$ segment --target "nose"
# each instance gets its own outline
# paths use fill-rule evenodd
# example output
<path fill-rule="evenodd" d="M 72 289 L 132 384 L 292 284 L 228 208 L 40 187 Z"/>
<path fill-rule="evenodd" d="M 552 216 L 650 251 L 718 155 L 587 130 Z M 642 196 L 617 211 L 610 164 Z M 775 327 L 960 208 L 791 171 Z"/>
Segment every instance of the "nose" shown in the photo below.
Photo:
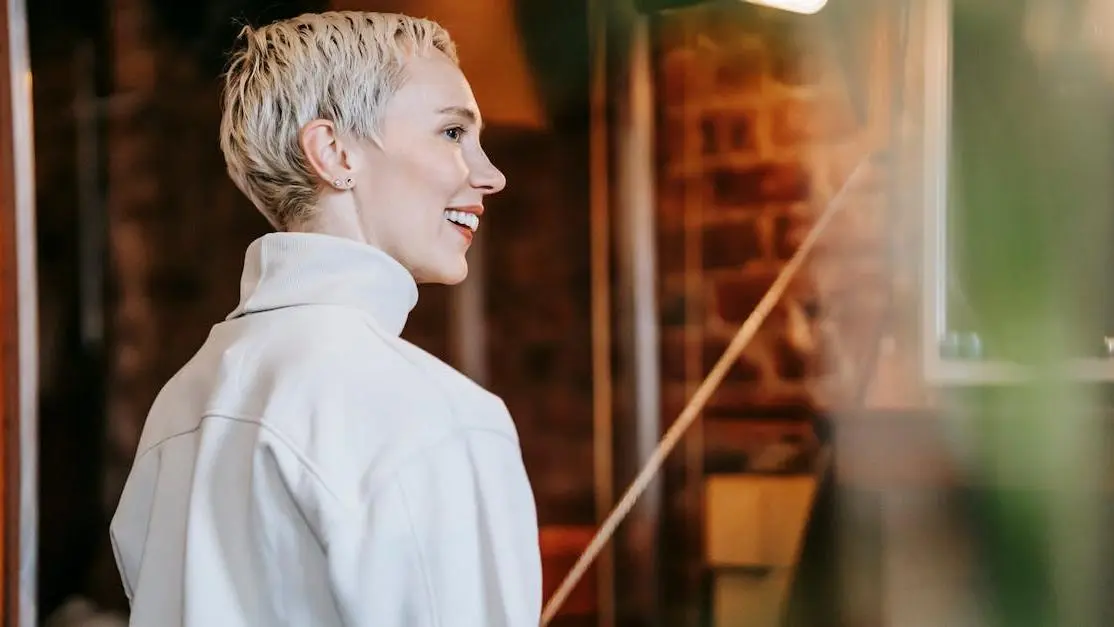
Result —
<path fill-rule="evenodd" d="M 506 185 L 506 179 L 503 173 L 493 164 L 485 153 L 481 152 L 476 162 L 470 170 L 470 182 L 471 186 L 486 195 L 496 194 L 504 189 Z"/>

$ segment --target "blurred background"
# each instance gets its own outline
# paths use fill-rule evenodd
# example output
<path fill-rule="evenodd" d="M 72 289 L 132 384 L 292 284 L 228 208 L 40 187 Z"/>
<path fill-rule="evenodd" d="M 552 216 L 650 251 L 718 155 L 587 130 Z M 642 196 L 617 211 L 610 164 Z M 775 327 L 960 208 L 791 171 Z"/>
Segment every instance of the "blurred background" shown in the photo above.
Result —
<path fill-rule="evenodd" d="M 5 608 L 52 627 L 125 624 L 127 608 L 106 534 L 150 404 L 161 385 L 197 350 L 211 326 L 235 306 L 244 250 L 268 225 L 227 178 L 218 145 L 220 73 L 240 26 L 327 9 L 397 11 L 437 19 L 452 32 L 488 125 L 483 142 L 510 183 L 494 200 L 470 255 L 471 277 L 458 288 L 426 287 L 403 335 L 503 397 L 516 420 L 538 505 L 547 597 L 557 587 L 600 523 L 820 217 L 834 211 L 802 268 L 607 549 L 562 608 L 557 625 L 697 627 L 1082 626 L 1114 624 L 1106 583 L 1112 578 L 1109 384 L 1114 380 L 1114 301 L 1111 297 L 1114 3 L 1105 0 L 490 0 L 25 0 L 31 77 L 37 338 L 21 338 L 38 356 L 37 377 L 37 451 L 23 451 L 23 477 L 36 476 L 33 547 L 11 543 L 20 508 L 6 505 Z M 20 3 L 7 0 L 5 73 L 18 68 Z M 4 211 L 15 214 L 13 159 L 1 160 Z M 14 283 L 12 230 L 5 227 L 2 282 Z M 19 551 L 35 551 L 37 570 L 20 578 L 10 565 Z M 11 109 L 0 108 L 6 127 L 0 151 L 12 150 Z M 7 398 L 18 366 L 6 356 Z M 14 311 L 14 287 L 5 284 L 5 311 Z M 9 433 L 17 418 L 5 399 Z M 9 461 L 21 446 L 8 435 Z"/>

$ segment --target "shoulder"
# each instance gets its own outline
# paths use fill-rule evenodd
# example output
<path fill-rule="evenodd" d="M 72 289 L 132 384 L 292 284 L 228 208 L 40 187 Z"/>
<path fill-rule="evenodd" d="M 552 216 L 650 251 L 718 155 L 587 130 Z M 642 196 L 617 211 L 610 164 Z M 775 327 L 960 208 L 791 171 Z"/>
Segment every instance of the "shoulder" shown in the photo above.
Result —
<path fill-rule="evenodd" d="M 294 311 L 268 321 L 260 317 L 249 328 L 231 329 L 224 359 L 235 364 L 235 373 L 222 378 L 222 391 L 212 402 L 208 413 L 258 422 L 271 440 L 278 440 L 331 484 L 335 477 L 374 474 L 393 459 L 451 435 L 456 430 L 449 401 L 395 344 L 397 339 L 383 333 L 361 315 L 340 309 L 327 312 L 317 310 L 303 319 Z"/>
<path fill-rule="evenodd" d="M 241 353 L 238 363 L 240 386 L 238 399 L 244 412 L 261 416 L 277 425 L 286 417 L 295 413 L 303 415 L 330 410 L 374 410 L 380 415 L 388 413 L 397 405 L 415 403 L 420 407 L 428 405 L 431 399 L 426 378 L 394 344 L 395 338 L 386 335 L 363 315 L 343 309 L 314 308 L 321 311 L 287 313 L 274 324 L 260 325 L 231 344 L 234 351 Z"/>
<path fill-rule="evenodd" d="M 315 308 L 310 316 L 288 311 L 279 316 L 254 316 L 251 325 L 229 325 L 213 338 L 215 347 L 228 367 L 210 407 L 212 414 L 258 421 L 266 432 L 328 483 L 361 491 L 410 459 L 419 458 L 425 451 L 477 431 L 489 432 L 518 448 L 517 434 L 503 401 L 425 351 L 379 329 L 374 323 L 358 313 L 344 309 Z"/>

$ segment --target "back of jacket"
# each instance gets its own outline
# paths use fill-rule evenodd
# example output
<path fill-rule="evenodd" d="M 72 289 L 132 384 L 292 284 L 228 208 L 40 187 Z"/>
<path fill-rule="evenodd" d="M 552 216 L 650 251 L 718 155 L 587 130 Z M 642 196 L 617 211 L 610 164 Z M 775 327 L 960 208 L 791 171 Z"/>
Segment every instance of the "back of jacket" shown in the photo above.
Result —
<path fill-rule="evenodd" d="M 110 530 L 118 564 L 132 607 L 133 626 L 372 625 L 386 627 L 537 625 L 541 588 L 535 507 L 513 425 L 502 402 L 441 362 L 397 337 L 410 306 L 394 306 L 410 289 L 389 258 L 362 245 L 286 234 L 266 236 L 249 249 L 239 309 L 213 329 L 203 347 L 162 390 L 148 417 L 134 464 Z M 351 277 L 321 271 L 321 266 L 346 268 Z"/>

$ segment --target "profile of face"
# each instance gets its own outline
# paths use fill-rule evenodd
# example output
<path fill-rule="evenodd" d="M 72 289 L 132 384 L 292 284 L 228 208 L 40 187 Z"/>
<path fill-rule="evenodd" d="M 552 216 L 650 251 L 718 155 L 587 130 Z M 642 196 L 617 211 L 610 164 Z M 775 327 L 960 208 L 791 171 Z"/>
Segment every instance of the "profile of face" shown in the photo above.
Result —
<path fill-rule="evenodd" d="M 479 142 L 483 122 L 470 86 L 460 69 L 445 55 L 436 50 L 428 55 L 412 55 L 405 65 L 405 81 L 382 110 L 379 141 L 358 140 L 338 134 L 331 122 L 316 119 L 301 130 L 301 143 L 310 164 L 325 184 L 312 230 L 363 241 L 386 252 L 403 265 L 419 283 L 459 284 L 468 272 L 466 253 L 480 224 L 485 198 L 504 189 L 505 177 L 490 161 Z"/>

